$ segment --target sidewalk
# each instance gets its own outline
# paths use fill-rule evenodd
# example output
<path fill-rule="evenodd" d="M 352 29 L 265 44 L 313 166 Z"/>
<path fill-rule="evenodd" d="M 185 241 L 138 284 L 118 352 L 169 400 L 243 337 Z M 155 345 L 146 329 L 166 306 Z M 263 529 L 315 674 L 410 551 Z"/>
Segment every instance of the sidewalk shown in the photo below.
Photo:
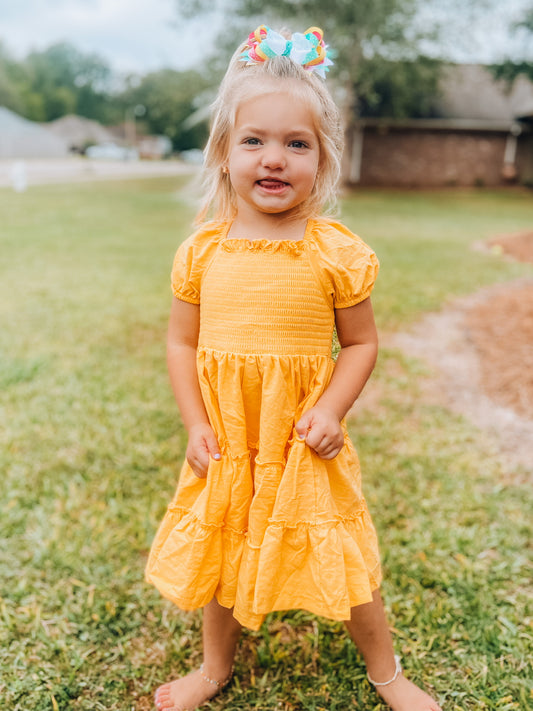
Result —
<path fill-rule="evenodd" d="M 7 187 L 12 186 L 15 180 L 20 183 L 25 181 L 28 186 L 50 183 L 64 183 L 100 180 L 140 178 L 194 174 L 199 168 L 176 160 L 156 161 L 109 161 L 91 160 L 80 157 L 73 157 L 64 159 L 0 160 L 0 187 Z"/>

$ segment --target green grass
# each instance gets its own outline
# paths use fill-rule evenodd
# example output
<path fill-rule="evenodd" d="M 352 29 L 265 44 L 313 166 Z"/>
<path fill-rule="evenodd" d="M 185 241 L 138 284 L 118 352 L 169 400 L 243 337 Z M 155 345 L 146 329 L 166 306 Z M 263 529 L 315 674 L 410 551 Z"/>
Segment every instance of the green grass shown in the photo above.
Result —
<path fill-rule="evenodd" d="M 476 243 L 497 235 L 532 228 L 532 193 L 526 190 L 522 192 L 464 191 L 408 193 L 404 192 L 362 192 L 357 194 L 357 199 L 348 200 L 343 210 L 343 219 L 375 248 L 380 258 L 383 276 L 373 299 L 381 326 L 394 328 L 418 317 L 421 311 L 438 309 L 447 299 L 474 291 L 485 285 L 498 281 L 503 281 L 527 272 L 523 266 L 509 264 L 477 252 L 471 248 Z"/>
<path fill-rule="evenodd" d="M 151 539 L 173 491 L 185 441 L 168 385 L 164 359 L 164 335 L 170 299 L 168 276 L 175 247 L 188 232 L 192 213 L 178 179 L 34 187 L 22 196 L 0 189 L 0 485 L 0 708 L 13 711 L 150 709 L 154 686 L 200 662 L 200 615 L 176 610 L 143 581 L 143 569 Z M 531 493 L 502 471 L 486 435 L 444 409 L 426 404 L 418 398 L 418 384 L 425 376 L 421 364 L 392 351 L 383 352 L 374 377 L 385 394 L 376 411 L 351 423 L 363 463 L 367 498 L 380 534 L 385 574 L 384 594 L 407 675 L 435 692 L 447 710 L 528 709 L 533 704 L 531 654 L 533 631 L 530 592 Z M 471 249 L 472 242 L 533 226 L 533 200 L 528 192 L 363 192 L 345 199 L 344 220 L 377 250 L 383 267 L 374 299 L 378 323 L 385 329 L 399 329 L 449 300 L 485 285 L 531 273 L 531 267 L 513 264 Z M 365 679 L 364 666 L 339 625 L 301 612 L 271 616 L 260 633 L 246 632 L 238 655 L 236 680 L 212 709 L 362 709 L 384 709 Z"/>

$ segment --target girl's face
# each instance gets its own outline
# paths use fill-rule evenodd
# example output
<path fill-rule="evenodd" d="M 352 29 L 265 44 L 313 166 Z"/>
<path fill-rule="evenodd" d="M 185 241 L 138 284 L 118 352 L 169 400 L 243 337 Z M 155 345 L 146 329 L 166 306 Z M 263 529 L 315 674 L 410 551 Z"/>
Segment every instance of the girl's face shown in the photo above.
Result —
<path fill-rule="evenodd" d="M 234 128 L 231 134 L 227 166 L 231 183 L 236 195 L 238 215 L 251 217 L 268 214 L 290 219 L 298 206 L 306 200 L 312 192 L 318 170 L 320 157 L 319 142 L 314 126 L 312 111 L 300 98 L 291 94 L 288 87 L 244 101 L 239 105 L 236 115 Z"/>

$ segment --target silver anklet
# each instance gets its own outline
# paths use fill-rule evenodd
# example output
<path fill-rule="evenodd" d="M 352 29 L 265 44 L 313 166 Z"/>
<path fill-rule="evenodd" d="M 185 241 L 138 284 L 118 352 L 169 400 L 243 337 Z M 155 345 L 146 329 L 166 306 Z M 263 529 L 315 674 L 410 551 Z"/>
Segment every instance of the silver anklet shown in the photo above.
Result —
<path fill-rule="evenodd" d="M 383 682 L 377 682 L 373 680 L 367 672 L 367 677 L 369 681 L 373 686 L 378 687 L 388 686 L 394 682 L 402 672 L 402 667 L 400 661 L 400 657 L 397 655 L 394 656 L 396 666 L 394 675 L 390 680 Z"/>
<path fill-rule="evenodd" d="M 233 665 L 229 674 L 225 679 L 221 681 L 209 678 L 204 671 L 204 664 L 202 663 L 199 669 L 201 675 L 204 680 L 215 686 L 219 689 L 223 688 L 228 684 L 231 679 L 233 675 L 234 670 Z"/>

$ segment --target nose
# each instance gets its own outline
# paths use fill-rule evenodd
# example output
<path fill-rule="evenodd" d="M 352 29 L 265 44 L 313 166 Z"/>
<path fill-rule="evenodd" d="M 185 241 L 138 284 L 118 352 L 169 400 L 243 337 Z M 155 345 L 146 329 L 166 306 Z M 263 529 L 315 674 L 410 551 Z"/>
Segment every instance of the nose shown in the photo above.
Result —
<path fill-rule="evenodd" d="M 277 144 L 267 144 L 264 149 L 262 160 L 263 166 L 272 169 L 285 167 L 285 159 L 283 147 Z"/>

